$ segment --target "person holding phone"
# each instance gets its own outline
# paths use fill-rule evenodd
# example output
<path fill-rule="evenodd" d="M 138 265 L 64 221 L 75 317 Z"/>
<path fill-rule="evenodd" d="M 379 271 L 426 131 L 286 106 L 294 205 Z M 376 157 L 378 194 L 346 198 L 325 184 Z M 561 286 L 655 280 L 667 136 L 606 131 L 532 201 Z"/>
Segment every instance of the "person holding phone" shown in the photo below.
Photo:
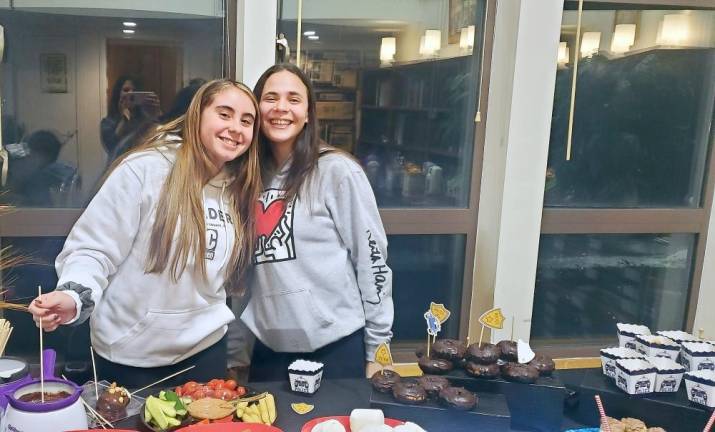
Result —
<path fill-rule="evenodd" d="M 320 140 L 314 91 L 309 80 L 297 66 L 283 63 L 269 68 L 258 80 L 254 92 L 259 102 L 261 117 L 259 142 L 264 190 L 255 206 L 257 240 L 249 286 L 251 297 L 240 318 L 257 337 L 251 361 L 250 376 L 253 381 L 284 379 L 289 363 L 299 358 L 324 362 L 323 376 L 327 378 L 363 377 L 376 372 L 375 353 L 379 345 L 391 341 L 394 314 L 392 295 L 392 272 L 387 263 L 387 240 L 374 195 L 364 171 L 351 155 L 328 145 Z"/>
<path fill-rule="evenodd" d="M 161 115 L 160 102 L 155 92 L 137 91 L 139 84 L 136 78 L 126 75 L 118 78 L 112 88 L 108 106 L 108 115 L 100 121 L 100 136 L 102 144 L 108 156 L 108 165 L 126 151 L 140 144 L 142 140 L 152 127 L 156 126 L 157 118 Z"/>
<path fill-rule="evenodd" d="M 261 184 L 257 150 L 258 106 L 255 97 L 245 85 L 229 80 L 214 80 L 202 86 L 191 101 L 187 114 L 159 127 L 141 146 L 120 157 L 112 166 L 106 180 L 72 229 L 56 262 L 58 281 L 56 290 L 34 298 L 29 307 L 35 322 L 51 332 L 61 325 L 79 323 L 91 317 L 90 330 L 99 376 L 129 387 L 139 387 L 192 365 L 194 369 L 178 377 L 176 381 L 209 380 L 226 367 L 226 325 L 236 317 L 226 304 L 227 294 L 240 292 L 239 281 L 250 264 L 254 242 L 254 206 Z"/>

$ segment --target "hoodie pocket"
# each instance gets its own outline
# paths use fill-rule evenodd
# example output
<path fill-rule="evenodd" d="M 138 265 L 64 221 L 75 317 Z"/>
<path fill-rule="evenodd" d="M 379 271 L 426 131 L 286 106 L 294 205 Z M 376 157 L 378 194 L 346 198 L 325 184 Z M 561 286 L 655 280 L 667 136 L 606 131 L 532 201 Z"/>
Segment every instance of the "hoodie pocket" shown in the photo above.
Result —
<path fill-rule="evenodd" d="M 267 321 L 273 321 L 272 327 L 294 326 L 308 330 L 316 328 L 325 328 L 333 325 L 333 320 L 329 319 L 321 305 L 314 297 L 311 291 L 307 289 L 299 289 L 301 290 L 278 292 L 264 295 L 261 299 L 261 307 L 264 312 L 263 316 L 268 318 Z"/>
<path fill-rule="evenodd" d="M 141 367 L 171 364 L 197 346 L 203 339 L 222 327 L 233 319 L 233 314 L 224 303 L 220 303 L 195 309 L 179 311 L 167 311 L 151 310 L 138 322 L 130 328 L 126 334 L 110 346 L 111 356 L 114 361 Z"/>

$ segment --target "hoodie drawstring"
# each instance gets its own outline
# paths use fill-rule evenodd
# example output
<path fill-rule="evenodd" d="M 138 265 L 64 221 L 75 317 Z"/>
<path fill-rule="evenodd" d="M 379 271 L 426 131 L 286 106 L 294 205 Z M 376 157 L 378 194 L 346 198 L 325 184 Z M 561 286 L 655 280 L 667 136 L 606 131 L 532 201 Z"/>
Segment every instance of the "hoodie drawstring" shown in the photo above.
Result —
<path fill-rule="evenodd" d="M 226 220 L 228 218 L 228 214 L 225 211 L 223 204 L 224 195 L 226 187 L 226 181 L 223 181 L 221 191 L 219 197 L 219 210 L 223 216 L 222 219 L 224 231 L 224 250 L 223 259 L 220 265 L 220 269 L 225 265 L 227 258 L 229 248 L 228 247 L 228 230 Z"/>

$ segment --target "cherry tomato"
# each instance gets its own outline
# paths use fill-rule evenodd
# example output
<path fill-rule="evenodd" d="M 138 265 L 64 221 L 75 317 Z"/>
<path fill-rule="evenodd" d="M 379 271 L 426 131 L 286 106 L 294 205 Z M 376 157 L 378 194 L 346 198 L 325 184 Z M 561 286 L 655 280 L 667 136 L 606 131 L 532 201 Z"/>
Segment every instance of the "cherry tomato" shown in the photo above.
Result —
<path fill-rule="evenodd" d="M 200 388 L 199 388 L 189 395 L 191 396 L 193 400 L 196 400 L 201 399 L 207 397 L 206 391 L 204 389 Z"/>
<path fill-rule="evenodd" d="M 227 389 L 219 389 L 214 391 L 214 397 L 227 401 L 228 401 L 232 400 L 236 398 L 236 394 L 234 391 Z"/>
<path fill-rule="evenodd" d="M 223 380 L 215 379 L 213 379 L 208 382 L 208 386 L 213 389 L 219 388 L 218 387 L 218 385 L 223 383 Z"/>
<path fill-rule="evenodd" d="M 178 386 L 175 388 L 175 392 L 180 398 L 182 395 L 183 391 L 182 386 Z"/>
<path fill-rule="evenodd" d="M 224 384 L 224 388 L 231 390 L 235 390 L 237 386 L 237 384 L 235 380 L 229 379 L 230 380 L 226 380 Z"/>
<path fill-rule="evenodd" d="M 190 381 L 186 383 L 183 386 L 182 392 L 185 394 L 189 394 L 194 392 L 199 385 L 196 381 Z"/>
<path fill-rule="evenodd" d="M 241 386 L 238 386 L 235 391 L 238 397 L 241 397 L 246 394 L 247 391 L 245 387 Z"/>

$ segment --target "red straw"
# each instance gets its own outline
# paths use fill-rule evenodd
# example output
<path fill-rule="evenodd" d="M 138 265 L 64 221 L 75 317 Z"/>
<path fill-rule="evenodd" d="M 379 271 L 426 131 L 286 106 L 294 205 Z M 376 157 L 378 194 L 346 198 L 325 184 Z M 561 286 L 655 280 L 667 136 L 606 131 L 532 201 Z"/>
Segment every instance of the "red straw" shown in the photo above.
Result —
<path fill-rule="evenodd" d="M 607 432 L 611 432 L 610 425 L 608 421 L 599 395 L 595 395 L 595 398 L 601 419 L 601 424 L 605 426 L 605 431 Z"/>
<path fill-rule="evenodd" d="M 703 432 L 710 432 L 710 431 L 712 427 L 715 422 L 715 411 L 713 411 L 713 413 L 710 417 L 709 421 L 708 422 L 703 430 Z"/>

